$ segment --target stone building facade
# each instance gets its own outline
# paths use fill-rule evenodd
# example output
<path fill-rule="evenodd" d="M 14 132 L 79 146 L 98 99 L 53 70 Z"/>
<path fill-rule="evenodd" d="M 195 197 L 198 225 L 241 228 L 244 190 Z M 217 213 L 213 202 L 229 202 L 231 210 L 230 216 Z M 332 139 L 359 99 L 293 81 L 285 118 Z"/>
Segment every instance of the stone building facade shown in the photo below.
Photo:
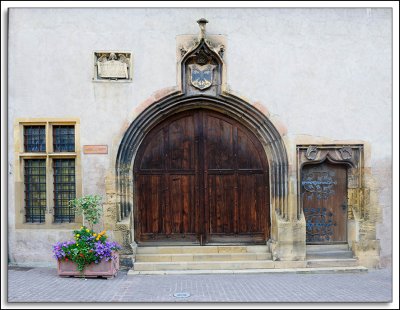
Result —
<path fill-rule="evenodd" d="M 9 180 L 8 187 L 9 263 L 21 265 L 55 265 L 50 246 L 57 241 L 69 239 L 73 228 L 80 227 L 82 219 L 73 217 L 65 207 L 68 199 L 88 194 L 102 194 L 104 216 L 101 225 L 114 240 L 124 245 L 122 259 L 129 265 L 139 247 L 151 245 L 212 246 L 230 244 L 267 244 L 273 262 L 285 262 L 284 267 L 297 267 L 307 260 L 307 253 L 312 245 L 345 245 L 360 265 L 368 267 L 391 265 L 392 182 L 391 9 L 116 9 L 10 9 L 8 62 Z"/>

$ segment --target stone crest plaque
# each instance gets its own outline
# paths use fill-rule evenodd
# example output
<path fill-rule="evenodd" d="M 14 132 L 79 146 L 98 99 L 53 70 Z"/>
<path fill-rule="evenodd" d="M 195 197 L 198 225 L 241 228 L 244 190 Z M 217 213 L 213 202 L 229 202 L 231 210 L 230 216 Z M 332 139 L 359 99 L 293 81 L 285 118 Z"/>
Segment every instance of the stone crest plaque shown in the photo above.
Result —
<path fill-rule="evenodd" d="M 210 64 L 202 66 L 195 64 L 190 64 L 189 67 L 191 71 L 191 84 L 195 87 L 201 90 L 202 90 L 206 89 L 212 85 L 213 79 L 213 71 L 216 66 L 214 65 L 210 65 Z"/>

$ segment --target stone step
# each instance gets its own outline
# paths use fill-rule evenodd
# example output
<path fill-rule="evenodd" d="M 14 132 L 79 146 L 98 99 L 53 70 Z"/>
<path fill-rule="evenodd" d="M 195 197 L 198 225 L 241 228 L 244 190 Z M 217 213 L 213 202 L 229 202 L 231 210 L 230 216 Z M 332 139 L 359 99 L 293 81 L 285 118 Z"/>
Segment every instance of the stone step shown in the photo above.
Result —
<path fill-rule="evenodd" d="M 136 262 L 173 262 L 208 261 L 224 261 L 263 260 L 272 260 L 272 253 L 205 253 L 207 254 L 202 254 L 136 254 Z"/>
<path fill-rule="evenodd" d="M 158 275 L 173 274 L 177 275 L 196 274 L 233 274 L 270 273 L 274 274 L 279 273 L 304 274 L 306 273 L 315 274 L 321 274 L 344 273 L 355 273 L 368 272 L 367 268 L 360 266 L 355 267 L 331 267 L 309 268 L 290 268 L 274 269 L 270 268 L 266 269 L 223 269 L 215 270 L 217 269 L 191 270 L 162 270 L 152 271 L 148 270 L 138 271 L 133 269 L 129 270 L 127 274 L 128 276 L 137 275 Z"/>
<path fill-rule="evenodd" d="M 358 265 L 358 263 L 357 259 L 351 258 L 345 258 L 343 259 L 313 259 L 307 260 L 307 267 L 311 268 L 324 267 L 354 267 Z"/>
<path fill-rule="evenodd" d="M 307 253 L 312 252 L 318 252 L 337 251 L 348 251 L 349 249 L 349 248 L 348 244 L 324 244 L 322 245 L 307 245 L 306 248 Z"/>
<path fill-rule="evenodd" d="M 307 252 L 307 256 L 306 254 L 307 259 L 321 259 L 325 258 L 325 259 L 329 258 L 334 259 L 353 258 L 353 254 L 352 251 L 335 251 L 331 250 L 333 251 L 315 252 Z"/>
<path fill-rule="evenodd" d="M 266 245 L 239 246 L 224 246 L 219 246 L 145 246 L 137 247 L 136 254 L 200 254 L 223 253 L 268 253 L 270 248 Z"/>
<path fill-rule="evenodd" d="M 270 260 L 268 261 L 209 261 L 187 262 L 154 262 L 150 263 L 146 262 L 135 262 L 133 267 L 134 271 L 156 271 L 179 270 L 232 270 L 255 269 L 259 269 L 274 268 L 274 262 Z"/>

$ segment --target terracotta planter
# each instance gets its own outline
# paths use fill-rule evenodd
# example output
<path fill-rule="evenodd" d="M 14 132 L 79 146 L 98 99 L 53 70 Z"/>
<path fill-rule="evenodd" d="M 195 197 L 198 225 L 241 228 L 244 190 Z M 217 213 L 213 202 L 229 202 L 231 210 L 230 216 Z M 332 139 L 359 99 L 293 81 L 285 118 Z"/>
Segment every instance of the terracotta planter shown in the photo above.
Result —
<path fill-rule="evenodd" d="M 77 269 L 77 264 L 71 261 L 62 261 L 58 260 L 58 275 L 62 277 L 68 277 L 72 276 L 77 277 L 98 277 L 113 278 L 116 274 L 119 269 L 119 252 L 113 252 L 114 259 L 107 261 L 103 259 L 98 263 L 91 263 L 90 265 L 86 266 L 82 273 Z"/>

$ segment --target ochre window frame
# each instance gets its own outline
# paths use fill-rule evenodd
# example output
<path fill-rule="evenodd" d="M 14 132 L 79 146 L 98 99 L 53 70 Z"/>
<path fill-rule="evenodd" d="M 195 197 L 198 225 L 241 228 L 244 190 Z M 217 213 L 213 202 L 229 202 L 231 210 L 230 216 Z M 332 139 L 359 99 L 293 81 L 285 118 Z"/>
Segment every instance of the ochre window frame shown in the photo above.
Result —
<path fill-rule="evenodd" d="M 75 159 L 75 175 L 76 197 L 82 197 L 82 176 L 80 138 L 80 121 L 76 118 L 37 118 L 33 119 L 27 118 L 20 118 L 15 120 L 14 129 L 15 181 L 15 224 L 17 229 L 72 229 L 79 228 L 82 224 L 82 216 L 75 216 L 75 222 L 69 223 L 57 223 L 54 219 L 54 182 L 53 159 Z M 25 211 L 24 192 L 25 188 L 24 177 L 24 163 L 25 159 L 46 159 L 46 202 L 45 223 L 31 223 L 25 221 Z M 54 152 L 53 147 L 53 126 L 59 125 L 71 125 L 75 126 L 75 152 Z M 40 125 L 45 126 L 46 152 L 25 152 L 24 145 L 24 126 L 33 126 Z"/>

